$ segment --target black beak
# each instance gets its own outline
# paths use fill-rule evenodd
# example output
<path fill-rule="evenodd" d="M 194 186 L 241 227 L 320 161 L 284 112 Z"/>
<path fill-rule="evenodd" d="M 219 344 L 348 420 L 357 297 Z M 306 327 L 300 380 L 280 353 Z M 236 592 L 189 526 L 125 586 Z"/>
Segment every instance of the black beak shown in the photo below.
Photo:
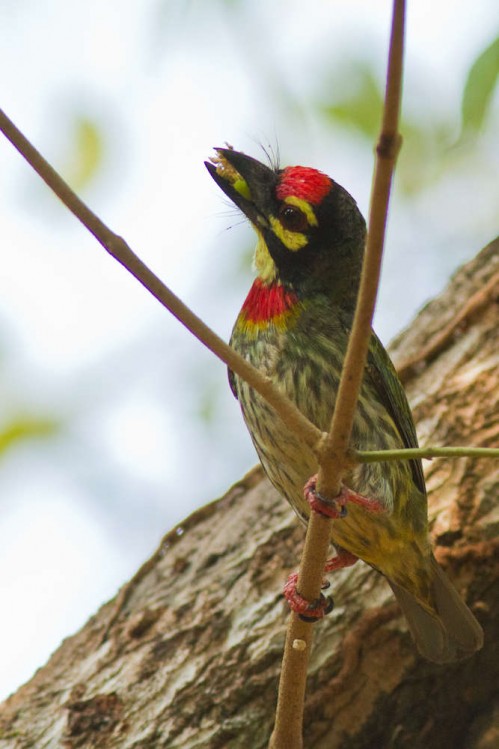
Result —
<path fill-rule="evenodd" d="M 251 157 L 228 148 L 215 148 L 217 156 L 213 163 L 205 162 L 206 167 L 215 181 L 222 190 L 247 217 L 256 227 L 263 228 L 269 225 L 266 216 L 272 204 L 274 191 L 277 181 L 277 175 L 273 170 Z"/>

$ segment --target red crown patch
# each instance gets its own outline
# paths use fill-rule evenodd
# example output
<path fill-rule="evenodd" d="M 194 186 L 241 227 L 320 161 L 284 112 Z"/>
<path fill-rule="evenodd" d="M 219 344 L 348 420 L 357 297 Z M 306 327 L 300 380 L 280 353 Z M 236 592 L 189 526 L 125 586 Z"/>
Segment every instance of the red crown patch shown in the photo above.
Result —
<path fill-rule="evenodd" d="M 283 200 L 287 197 L 293 196 L 307 201 L 312 204 L 319 204 L 332 187 L 332 181 L 328 176 L 321 172 L 312 168 L 297 166 L 285 168 L 282 173 L 280 182 L 277 188 L 276 193 L 278 199 Z"/>

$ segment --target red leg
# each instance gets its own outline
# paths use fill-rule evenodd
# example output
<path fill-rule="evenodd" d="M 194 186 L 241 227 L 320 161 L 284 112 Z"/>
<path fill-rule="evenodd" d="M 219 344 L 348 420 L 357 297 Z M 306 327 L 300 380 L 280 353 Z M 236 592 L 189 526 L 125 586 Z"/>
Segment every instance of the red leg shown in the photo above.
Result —
<path fill-rule="evenodd" d="M 338 551 L 336 556 L 329 559 L 326 563 L 324 570 L 327 573 L 331 572 L 351 566 L 352 566 L 358 561 L 358 557 L 347 551 L 343 549 Z"/>
<path fill-rule="evenodd" d="M 383 503 L 373 498 L 362 495 L 355 492 L 347 487 L 342 487 L 342 494 L 344 493 L 347 502 L 350 502 L 364 508 L 365 510 L 374 514 L 379 514 L 385 512 L 386 509 Z"/>
<path fill-rule="evenodd" d="M 321 496 L 316 490 L 317 476 L 313 476 L 306 484 L 304 488 L 304 495 L 312 510 L 333 519 L 344 518 L 347 513 L 346 504 L 350 502 L 364 508 L 366 511 L 377 514 L 386 511 L 381 502 L 372 498 L 361 495 L 343 485 L 337 497 L 330 499 Z"/>

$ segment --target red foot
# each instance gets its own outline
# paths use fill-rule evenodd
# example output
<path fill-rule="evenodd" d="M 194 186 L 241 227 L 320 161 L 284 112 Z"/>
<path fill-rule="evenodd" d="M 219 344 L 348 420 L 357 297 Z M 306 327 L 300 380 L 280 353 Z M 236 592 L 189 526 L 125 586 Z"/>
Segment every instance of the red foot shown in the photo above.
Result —
<path fill-rule="evenodd" d="M 347 514 L 347 510 L 346 506 L 348 502 L 361 506 L 369 512 L 376 513 L 380 513 L 385 511 L 384 506 L 378 501 L 372 498 L 361 495 L 357 493 L 345 486 L 342 486 L 339 495 L 333 499 L 329 499 L 322 496 L 316 491 L 317 476 L 313 476 L 306 484 L 304 488 L 304 495 L 312 510 L 327 517 L 335 519 L 344 518 Z"/>
<path fill-rule="evenodd" d="M 297 590 L 298 573 L 292 573 L 289 577 L 284 587 L 283 592 L 286 599 L 291 609 L 301 617 L 305 621 L 315 621 L 322 618 L 332 610 L 334 605 L 331 598 L 326 598 L 322 593 L 319 598 L 311 602 L 305 599 Z"/>
<path fill-rule="evenodd" d="M 298 573 L 292 573 L 289 577 L 284 587 L 283 592 L 286 599 L 291 609 L 296 613 L 305 621 L 315 621 L 322 618 L 333 610 L 334 604 L 332 597 L 326 598 L 323 594 L 316 600 L 311 602 L 304 598 L 297 590 Z M 326 572 L 330 572 L 353 565 L 359 559 L 348 551 L 341 549 L 335 557 L 327 561 L 324 570 Z M 321 587 L 324 589 L 329 587 L 329 583 L 326 579 Z"/>

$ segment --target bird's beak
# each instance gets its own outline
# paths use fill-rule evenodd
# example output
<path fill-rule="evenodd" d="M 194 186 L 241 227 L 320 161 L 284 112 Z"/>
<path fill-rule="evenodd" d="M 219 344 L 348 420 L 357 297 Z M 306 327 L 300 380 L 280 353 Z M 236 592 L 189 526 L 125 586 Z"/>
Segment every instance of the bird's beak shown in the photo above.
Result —
<path fill-rule="evenodd" d="M 277 181 L 277 174 L 271 169 L 253 158 L 229 148 L 215 148 L 217 156 L 209 162 L 205 162 L 206 167 L 215 181 L 222 190 L 257 228 L 264 228 L 269 225 L 265 215 L 265 207 L 270 205 L 272 193 Z"/>

